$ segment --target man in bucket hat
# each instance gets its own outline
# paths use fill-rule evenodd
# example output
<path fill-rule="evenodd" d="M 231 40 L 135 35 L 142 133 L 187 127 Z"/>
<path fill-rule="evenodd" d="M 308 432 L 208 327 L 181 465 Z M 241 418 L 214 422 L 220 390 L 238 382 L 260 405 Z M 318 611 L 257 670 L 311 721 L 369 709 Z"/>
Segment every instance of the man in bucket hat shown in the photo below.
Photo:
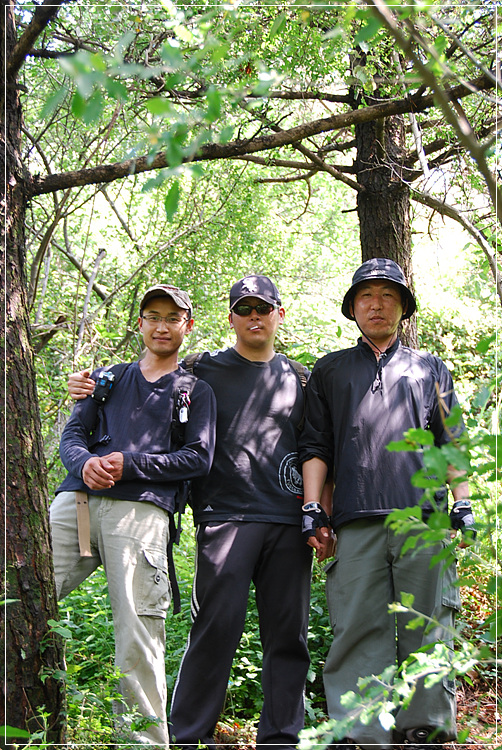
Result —
<path fill-rule="evenodd" d="M 334 554 L 336 532 L 336 558 L 327 567 L 326 592 L 334 638 L 324 667 L 324 681 L 330 718 L 347 721 L 353 709 L 342 702 L 342 696 L 350 691 L 358 694 L 358 680 L 367 676 L 370 690 L 379 687 L 376 677 L 389 667 L 398 668 L 411 653 L 440 641 L 451 648 L 451 630 L 460 602 L 454 565 L 431 564 L 450 539 L 447 531 L 442 544 L 410 546 L 410 537 L 427 528 L 427 520 L 436 508 L 446 509 L 445 489 L 432 500 L 423 497 L 423 490 L 411 484 L 411 477 L 424 466 L 420 452 L 389 452 L 386 447 L 392 441 L 402 440 L 404 432 L 413 427 L 431 431 L 437 447 L 458 436 L 464 427 L 445 428 L 444 418 L 457 403 L 450 374 L 438 357 L 402 346 L 397 331 L 400 321 L 412 315 L 417 305 L 399 265 L 385 258 L 372 258 L 358 268 L 342 303 L 343 314 L 358 325 L 362 335 L 355 347 L 329 354 L 317 362 L 307 387 L 305 425 L 300 441 L 300 458 L 303 464 L 305 536 L 321 561 Z M 338 745 L 389 748 L 393 742 L 436 743 L 456 739 L 455 682 L 445 677 L 428 688 L 420 679 L 410 703 L 395 712 L 395 731 L 376 716 L 369 723 L 355 722 Z M 469 503 L 467 482 L 451 466 L 448 477 L 453 495 L 452 526 L 474 537 L 472 511 Z M 407 628 L 414 615 L 407 612 L 389 613 L 389 605 L 400 600 L 402 591 L 413 595 L 413 608 L 438 624 L 432 630 L 425 625 Z M 419 519 L 410 533 L 394 532 L 385 522 L 392 510 L 417 507 Z M 320 493 L 328 475 L 334 479 L 333 499 L 323 500 Z"/>

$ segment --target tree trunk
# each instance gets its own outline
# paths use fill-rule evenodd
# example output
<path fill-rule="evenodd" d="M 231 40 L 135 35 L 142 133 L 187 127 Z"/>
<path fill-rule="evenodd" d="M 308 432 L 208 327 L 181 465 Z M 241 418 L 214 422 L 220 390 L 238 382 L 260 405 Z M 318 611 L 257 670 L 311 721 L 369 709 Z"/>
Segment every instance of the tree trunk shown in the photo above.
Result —
<path fill-rule="evenodd" d="M 27 175 L 22 163 L 20 139 L 22 116 L 16 80 L 6 80 L 5 93 L 6 101 L 2 103 L 2 159 L 6 154 L 6 164 L 2 164 L 2 173 L 6 174 L 6 211 L 5 244 L 7 254 L 2 260 L 0 269 L 6 294 L 6 423 L 5 427 L 6 443 L 6 538 L 5 571 L 7 596 L 6 621 L 2 633 L 2 650 L 6 655 L 6 679 L 0 704 L 7 711 L 5 717 L 0 717 L 1 724 L 34 732 L 44 728 L 42 710 L 47 716 L 45 740 L 52 744 L 64 742 L 64 684 L 53 671 L 63 669 L 62 643 L 49 633 L 48 619 L 58 619 L 52 563 L 52 554 L 48 521 L 47 483 L 27 310 L 24 231 Z M 6 43 L 2 50 L 8 57 L 16 42 L 12 0 L 7 5 L 0 24 Z"/>
<path fill-rule="evenodd" d="M 403 268 L 409 287 L 413 292 L 411 250 L 410 211 L 410 197 L 409 190 L 403 179 L 403 163 L 405 158 L 404 139 L 404 122 L 400 115 L 356 125 L 357 158 L 356 162 L 358 181 L 366 190 L 358 192 L 358 211 L 362 256 L 363 261 L 373 257 L 385 257 L 394 260 Z M 415 316 L 401 324 L 400 336 L 404 343 L 416 348 L 418 342 Z"/>

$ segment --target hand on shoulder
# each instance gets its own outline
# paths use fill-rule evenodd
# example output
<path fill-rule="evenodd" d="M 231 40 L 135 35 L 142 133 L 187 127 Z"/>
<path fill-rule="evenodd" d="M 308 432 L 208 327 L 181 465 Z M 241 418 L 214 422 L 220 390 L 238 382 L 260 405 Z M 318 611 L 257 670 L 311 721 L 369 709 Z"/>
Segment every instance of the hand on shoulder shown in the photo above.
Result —
<path fill-rule="evenodd" d="M 95 381 L 90 378 L 90 371 L 86 369 L 71 374 L 68 379 L 68 389 L 70 397 L 75 400 L 81 400 L 92 394 L 95 386 Z"/>

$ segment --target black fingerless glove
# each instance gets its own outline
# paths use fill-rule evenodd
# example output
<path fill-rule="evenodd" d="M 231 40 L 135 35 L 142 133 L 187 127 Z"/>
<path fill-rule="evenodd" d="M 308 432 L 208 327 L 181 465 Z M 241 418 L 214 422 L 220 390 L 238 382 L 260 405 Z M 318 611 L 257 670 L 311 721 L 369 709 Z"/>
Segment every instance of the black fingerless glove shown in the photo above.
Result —
<path fill-rule="evenodd" d="M 477 534 L 473 512 L 469 500 L 456 500 L 453 504 L 450 514 L 450 520 L 452 528 L 456 530 L 461 530 L 462 534 L 469 532 L 473 540 L 475 539 Z"/>
<path fill-rule="evenodd" d="M 302 507 L 303 512 L 302 529 L 302 534 L 306 542 L 312 536 L 316 536 L 316 528 L 331 527 L 330 519 L 320 504 L 316 502 L 309 502 Z"/>

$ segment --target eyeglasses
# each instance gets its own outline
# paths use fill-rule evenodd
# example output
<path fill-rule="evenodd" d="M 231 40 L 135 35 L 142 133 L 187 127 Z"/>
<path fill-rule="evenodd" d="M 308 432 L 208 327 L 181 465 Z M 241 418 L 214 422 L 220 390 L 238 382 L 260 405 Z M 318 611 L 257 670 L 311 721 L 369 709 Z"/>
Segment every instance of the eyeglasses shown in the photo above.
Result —
<path fill-rule="evenodd" d="M 173 315 L 164 317 L 159 315 L 151 315 L 145 316 L 141 315 L 142 319 L 148 323 L 153 325 L 161 323 L 163 320 L 169 326 L 176 326 L 180 325 L 188 320 L 188 318 L 184 316 L 179 316 Z"/>
<path fill-rule="evenodd" d="M 278 305 L 271 304 L 263 302 L 265 303 L 260 303 L 254 306 L 247 304 L 237 304 L 232 308 L 232 312 L 233 312 L 240 316 L 249 316 L 254 309 L 259 315 L 265 315 L 270 314 L 273 310 L 278 309 Z"/>

